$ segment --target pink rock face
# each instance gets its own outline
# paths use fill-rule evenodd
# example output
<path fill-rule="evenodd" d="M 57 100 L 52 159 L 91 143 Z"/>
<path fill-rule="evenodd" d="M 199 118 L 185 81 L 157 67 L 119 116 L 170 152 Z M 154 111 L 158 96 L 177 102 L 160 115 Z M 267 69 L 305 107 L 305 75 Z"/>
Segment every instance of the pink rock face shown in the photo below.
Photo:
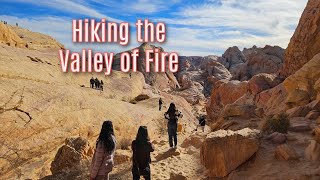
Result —
<path fill-rule="evenodd" d="M 242 82 L 238 81 L 220 81 L 220 86 L 214 88 L 211 95 L 209 102 L 206 108 L 208 116 L 211 120 L 216 120 L 217 116 L 216 112 L 217 108 L 222 108 L 227 105 L 233 103 L 245 94 L 248 90 L 248 82 L 246 81 Z"/>
<path fill-rule="evenodd" d="M 320 1 L 316 0 L 309 0 L 307 5 L 303 13 L 298 26 L 289 44 L 285 54 L 284 65 L 280 73 L 282 76 L 287 77 L 294 73 L 298 70 L 306 63 L 310 60 L 317 54 L 320 52 Z"/>
<path fill-rule="evenodd" d="M 227 176 L 230 172 L 234 170 L 249 159 L 253 155 L 257 152 L 259 146 L 258 144 L 257 133 L 260 133 L 256 130 L 252 130 L 247 128 L 236 131 L 227 130 L 221 130 L 213 132 L 209 134 L 202 145 L 200 153 L 201 163 L 207 168 L 210 177 L 223 177 Z"/>
<path fill-rule="evenodd" d="M 262 92 L 257 95 L 255 99 L 255 103 L 258 108 L 263 108 L 264 111 L 266 115 L 273 114 L 277 114 L 286 110 L 286 107 L 285 100 L 287 96 L 287 92 L 282 83 L 279 85 L 273 88 Z"/>

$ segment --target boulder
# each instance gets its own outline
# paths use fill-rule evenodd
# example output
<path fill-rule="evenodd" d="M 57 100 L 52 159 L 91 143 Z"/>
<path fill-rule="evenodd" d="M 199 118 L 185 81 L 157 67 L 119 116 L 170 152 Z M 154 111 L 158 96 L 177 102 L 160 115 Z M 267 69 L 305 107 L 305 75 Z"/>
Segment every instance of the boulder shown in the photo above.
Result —
<path fill-rule="evenodd" d="M 216 83 L 216 85 L 212 91 L 212 93 L 210 99 L 207 104 L 206 107 L 207 114 L 209 119 L 213 120 L 217 120 L 219 116 L 219 114 L 226 105 L 234 103 L 237 100 L 245 94 L 247 93 L 248 89 L 248 82 L 244 81 L 245 82 L 235 81 L 221 80 Z"/>
<path fill-rule="evenodd" d="M 268 90 L 266 90 L 256 95 L 255 100 L 255 104 L 258 108 L 262 108 L 263 109 L 265 114 L 267 115 L 271 115 L 278 114 L 286 110 L 286 107 L 285 100 L 287 96 L 287 92 L 283 85 L 284 84 L 280 84 L 275 87 Z"/>
<path fill-rule="evenodd" d="M 53 174 L 57 174 L 63 172 L 72 171 L 81 168 L 82 163 L 83 163 L 89 160 L 93 154 L 93 148 L 92 148 L 87 140 L 81 137 L 77 137 L 79 138 L 67 138 L 65 141 L 65 145 L 59 148 L 59 149 L 52 163 L 51 162 L 51 167 L 50 169 L 52 173 Z"/>
<path fill-rule="evenodd" d="M 314 140 L 311 140 L 309 144 L 305 150 L 305 158 L 309 160 L 315 161 L 319 161 L 320 159 L 320 144 Z"/>
<path fill-rule="evenodd" d="M 275 87 L 277 85 L 275 81 L 276 76 L 274 75 L 262 73 L 263 74 L 258 74 L 254 76 L 249 80 L 248 84 L 250 93 L 255 95 L 265 90 Z"/>
<path fill-rule="evenodd" d="M 285 134 L 277 132 L 273 132 L 273 133 L 267 136 L 266 139 L 271 141 L 272 143 L 277 144 L 282 144 L 286 142 L 287 138 Z"/>
<path fill-rule="evenodd" d="M 285 53 L 284 64 L 282 69 L 280 72 L 281 76 L 287 77 L 293 74 L 297 71 L 317 54 L 320 52 L 320 1 L 314 0 L 309 0 L 298 25 L 293 36 L 290 41 Z M 307 71 L 310 73 L 316 73 L 311 71 Z M 317 71 L 317 67 L 314 67 L 316 72 Z M 302 78 L 300 81 L 304 81 Z"/>
<path fill-rule="evenodd" d="M 275 152 L 275 157 L 280 160 L 295 160 L 299 159 L 298 155 L 294 149 L 290 146 L 286 144 L 282 144 L 282 145 L 277 146 Z"/>
<path fill-rule="evenodd" d="M 225 130 L 219 130 L 208 134 L 201 148 L 200 154 L 201 162 L 207 169 L 209 177 L 223 177 L 227 176 L 230 172 L 234 170 L 253 156 L 257 151 L 259 146 L 258 135 L 260 132 L 257 130 L 246 128 L 237 131 Z"/>
<path fill-rule="evenodd" d="M 290 126 L 289 131 L 296 132 L 301 132 L 310 131 L 312 130 L 310 125 L 311 123 L 311 121 L 303 117 L 295 117 L 290 119 Z"/>

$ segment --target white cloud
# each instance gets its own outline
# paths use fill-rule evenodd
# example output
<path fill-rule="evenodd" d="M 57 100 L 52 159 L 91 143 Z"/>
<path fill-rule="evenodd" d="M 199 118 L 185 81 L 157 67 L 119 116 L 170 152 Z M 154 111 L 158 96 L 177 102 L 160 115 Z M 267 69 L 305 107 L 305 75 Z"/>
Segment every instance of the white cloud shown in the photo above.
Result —
<path fill-rule="evenodd" d="M 175 51 L 182 55 L 203 55 L 215 54 L 219 55 L 225 51 L 229 46 L 238 46 L 242 48 L 246 47 L 272 45 L 277 45 L 286 48 L 306 4 L 307 0 L 282 0 L 281 2 L 277 0 L 244 0 L 240 3 L 236 0 L 221 0 L 221 5 L 213 4 L 209 2 L 203 4 L 193 5 L 187 4 L 182 6 L 171 14 L 165 16 L 171 18 L 163 18 L 160 13 L 153 14 L 162 10 L 167 1 L 161 0 L 152 4 L 147 0 L 142 0 L 135 2 L 127 0 L 122 0 L 118 8 L 119 2 L 115 0 L 106 1 L 104 0 L 95 0 L 96 3 L 109 7 L 116 14 L 142 12 L 146 14 L 150 13 L 153 17 L 157 16 L 159 18 L 153 18 L 153 22 L 160 21 L 166 22 L 168 27 L 166 43 L 157 45 L 163 46 L 166 51 Z M 113 44 L 80 44 L 76 45 L 71 42 L 71 18 L 63 17 L 37 17 L 19 18 L 12 16 L 2 16 L 0 18 L 13 23 L 18 22 L 20 25 L 33 31 L 45 33 L 50 35 L 57 39 L 68 47 L 77 50 L 87 47 L 91 47 L 99 50 L 120 52 L 126 50 L 139 45 L 135 40 L 135 32 L 132 32 L 129 46 L 125 47 Z M 74 1 L 53 0 L 49 2 L 39 1 L 40 5 L 55 8 L 53 2 L 60 2 L 66 4 L 71 3 L 71 6 L 60 8 L 72 9 L 78 13 L 99 17 L 104 15 L 88 5 L 83 1 L 78 1 L 79 11 Z M 27 2 L 36 3 L 36 0 L 29 0 Z M 137 6 L 130 6 L 133 4 Z"/>

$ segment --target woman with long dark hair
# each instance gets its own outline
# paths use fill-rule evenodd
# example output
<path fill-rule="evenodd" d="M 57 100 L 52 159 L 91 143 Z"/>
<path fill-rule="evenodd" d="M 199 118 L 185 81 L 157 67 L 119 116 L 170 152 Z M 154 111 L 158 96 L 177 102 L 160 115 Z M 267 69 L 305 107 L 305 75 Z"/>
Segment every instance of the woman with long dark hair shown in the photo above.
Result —
<path fill-rule="evenodd" d="M 145 180 L 150 180 L 151 178 L 150 166 L 151 160 L 150 153 L 154 151 L 154 149 L 151 143 L 148 135 L 148 131 L 146 126 L 140 126 L 135 140 L 132 142 L 133 158 L 132 157 L 133 163 L 132 172 L 133 176 L 133 180 L 139 180 L 141 175 L 142 176 L 143 176 Z"/>
<path fill-rule="evenodd" d="M 91 180 L 109 180 L 109 174 L 112 170 L 114 164 L 113 159 L 116 146 L 116 140 L 114 134 L 113 125 L 111 121 L 104 121 L 103 125 L 102 126 L 101 131 L 96 143 L 96 149 L 92 160 L 90 176 Z"/>
<path fill-rule="evenodd" d="M 176 147 L 177 147 L 177 122 L 179 117 L 183 117 L 182 116 L 181 112 L 177 110 L 175 104 L 173 103 L 171 103 L 168 110 L 165 114 L 165 118 L 168 119 L 168 130 L 169 140 L 169 144 L 171 148 Z M 173 143 L 174 140 L 174 145 Z"/>

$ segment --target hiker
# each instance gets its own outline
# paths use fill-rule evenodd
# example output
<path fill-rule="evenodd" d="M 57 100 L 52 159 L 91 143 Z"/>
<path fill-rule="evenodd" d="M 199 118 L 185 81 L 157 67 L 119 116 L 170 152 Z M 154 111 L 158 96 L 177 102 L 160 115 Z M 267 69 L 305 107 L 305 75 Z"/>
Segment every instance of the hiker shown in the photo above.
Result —
<path fill-rule="evenodd" d="M 94 78 L 92 77 L 90 80 L 90 87 L 93 88 L 94 88 L 95 82 Z"/>
<path fill-rule="evenodd" d="M 161 97 L 160 96 L 159 103 L 159 111 L 161 111 L 162 106 L 163 102 Z"/>
<path fill-rule="evenodd" d="M 113 160 L 116 146 L 116 140 L 114 134 L 113 125 L 111 121 L 104 121 L 101 130 L 100 134 L 96 142 L 96 148 L 92 159 L 90 175 L 90 179 L 93 180 L 109 180 L 109 173 L 112 171 L 114 164 Z"/>
<path fill-rule="evenodd" d="M 100 82 L 96 76 L 95 83 L 95 88 L 98 89 L 100 88 Z"/>
<path fill-rule="evenodd" d="M 101 91 L 103 91 L 103 86 L 104 84 L 102 80 L 101 79 L 100 86 Z"/>
<path fill-rule="evenodd" d="M 16 23 L 17 28 L 18 27 L 18 23 Z"/>
<path fill-rule="evenodd" d="M 205 116 L 204 115 L 200 115 L 198 118 L 199 123 L 196 128 L 195 131 L 199 130 L 198 129 L 198 127 L 200 127 L 204 133 L 206 123 Z"/>
<path fill-rule="evenodd" d="M 151 179 L 151 175 L 150 166 L 151 160 L 150 153 L 154 151 L 154 149 L 151 143 L 148 135 L 148 131 L 146 126 L 140 126 L 135 140 L 132 141 L 132 145 L 131 147 L 133 152 L 133 156 L 132 159 L 133 163 L 132 170 L 133 180 L 139 180 L 141 175 L 142 176 L 143 176 L 145 180 L 149 180 Z"/>
<path fill-rule="evenodd" d="M 170 148 L 176 148 L 177 146 L 177 122 L 179 117 L 181 118 L 183 117 L 180 111 L 177 110 L 175 104 L 173 103 L 171 103 L 167 112 L 164 114 L 166 119 L 168 119 L 168 130 L 169 140 Z M 174 140 L 174 145 L 173 143 Z"/>

